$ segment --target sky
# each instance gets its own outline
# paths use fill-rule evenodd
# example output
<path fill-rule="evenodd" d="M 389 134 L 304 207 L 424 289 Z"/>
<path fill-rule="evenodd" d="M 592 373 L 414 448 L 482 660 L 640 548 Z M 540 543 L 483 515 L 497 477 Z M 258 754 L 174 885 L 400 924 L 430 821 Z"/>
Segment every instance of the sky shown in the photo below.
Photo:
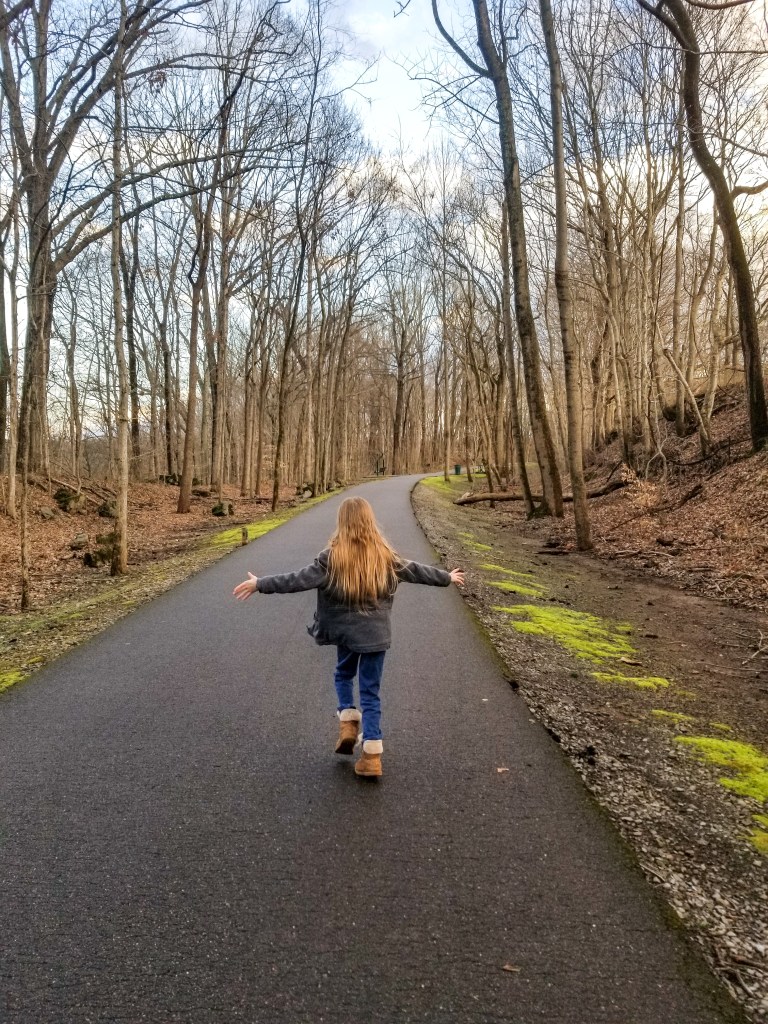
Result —
<path fill-rule="evenodd" d="M 351 82 L 359 75 L 364 62 L 376 62 L 349 98 L 359 112 L 371 141 L 384 150 L 396 148 L 401 134 L 406 147 L 416 151 L 425 148 L 429 125 L 428 112 L 421 107 L 422 84 L 411 81 L 403 65 L 409 65 L 439 46 L 432 17 L 430 0 L 412 0 L 404 13 L 394 18 L 398 5 L 395 0 L 335 0 L 329 18 L 345 35 L 345 46 L 350 58 L 344 65 L 344 78 Z"/>

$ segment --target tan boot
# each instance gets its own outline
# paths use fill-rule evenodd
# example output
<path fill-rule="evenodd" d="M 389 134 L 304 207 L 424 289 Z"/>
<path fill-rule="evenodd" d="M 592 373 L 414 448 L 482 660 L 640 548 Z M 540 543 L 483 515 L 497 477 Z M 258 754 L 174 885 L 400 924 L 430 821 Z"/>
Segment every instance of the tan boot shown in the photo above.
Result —
<path fill-rule="evenodd" d="M 361 714 L 359 710 L 352 708 L 350 709 L 345 709 L 339 712 L 339 736 L 337 744 L 335 748 L 335 752 L 341 754 L 352 754 L 357 741 L 361 718 Z"/>
<path fill-rule="evenodd" d="M 355 765 L 355 773 L 360 776 L 369 777 L 379 777 L 383 774 L 381 758 L 383 750 L 383 744 L 381 740 L 366 740 L 363 744 L 363 748 L 361 756 Z"/>

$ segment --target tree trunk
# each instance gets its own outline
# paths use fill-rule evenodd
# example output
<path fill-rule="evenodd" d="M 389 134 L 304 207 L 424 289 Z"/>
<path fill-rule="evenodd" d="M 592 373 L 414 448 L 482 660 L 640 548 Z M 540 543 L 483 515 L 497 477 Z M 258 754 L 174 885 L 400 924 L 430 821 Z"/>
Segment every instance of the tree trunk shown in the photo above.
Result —
<path fill-rule="evenodd" d="M 135 311 L 135 294 L 139 260 L 139 219 L 137 214 L 133 219 L 131 242 L 131 256 L 130 263 L 124 251 L 121 256 L 121 264 L 125 303 L 125 339 L 128 350 L 128 367 L 130 398 L 130 428 L 131 454 L 130 475 L 136 479 L 140 474 L 141 462 L 138 380 L 138 368 L 136 350 Z"/>
<path fill-rule="evenodd" d="M 0 475 L 5 469 L 8 444 L 9 422 L 9 402 L 11 382 L 11 361 L 8 343 L 5 287 L 6 278 L 3 260 L 0 264 Z M 9 467 L 9 471 L 15 471 L 15 467 Z"/>
<path fill-rule="evenodd" d="M 486 0 L 473 0 L 479 45 L 494 88 L 499 124 L 499 134 L 504 175 L 505 195 L 509 218 L 509 229 L 514 287 L 515 312 L 521 347 L 533 438 L 541 474 L 544 499 L 541 511 L 558 517 L 563 515 L 562 489 L 556 455 L 544 396 L 538 339 L 530 298 L 526 237 L 519 162 L 516 145 L 512 97 L 506 67 L 494 43 Z"/>
<path fill-rule="evenodd" d="M 130 425 L 130 380 L 125 356 L 123 294 L 121 272 L 122 256 L 121 192 L 123 175 L 122 167 L 123 125 L 123 62 L 122 41 L 116 55 L 117 67 L 114 86 L 114 116 L 112 166 L 113 171 L 112 192 L 112 226 L 110 264 L 113 295 L 114 343 L 118 375 L 118 478 L 116 492 L 115 534 L 111 566 L 112 576 L 127 572 L 128 557 L 128 492 L 130 469 L 129 447 Z M 122 0 L 119 33 L 122 38 L 125 29 L 126 1 Z"/>
<path fill-rule="evenodd" d="M 533 515 L 535 508 L 528 477 L 518 402 L 518 379 L 511 306 L 511 282 L 507 208 L 505 204 L 502 210 L 501 239 L 502 287 L 502 312 L 503 328 L 506 344 L 510 390 L 510 413 L 511 429 L 521 488 L 524 496 L 527 516 Z"/>
<path fill-rule="evenodd" d="M 573 333 L 573 311 L 568 251 L 567 207 L 562 102 L 563 85 L 559 54 L 557 48 L 550 0 L 538 0 L 549 65 L 554 160 L 555 212 L 556 243 L 555 248 L 555 280 L 558 302 L 564 366 L 568 427 L 568 457 L 573 498 L 577 548 L 587 550 L 592 547 L 583 466 L 582 433 L 582 408 L 578 348 Z"/>
<path fill-rule="evenodd" d="M 683 95 L 689 140 L 694 157 L 709 183 L 714 195 L 736 295 L 740 339 L 743 353 L 752 444 L 756 452 L 768 444 L 768 409 L 766 403 L 754 287 L 735 209 L 734 200 L 723 170 L 711 153 L 706 142 L 699 92 L 701 55 L 695 30 L 683 0 L 660 0 L 655 7 L 643 0 L 639 4 L 665 24 L 681 46 L 683 63 Z"/>

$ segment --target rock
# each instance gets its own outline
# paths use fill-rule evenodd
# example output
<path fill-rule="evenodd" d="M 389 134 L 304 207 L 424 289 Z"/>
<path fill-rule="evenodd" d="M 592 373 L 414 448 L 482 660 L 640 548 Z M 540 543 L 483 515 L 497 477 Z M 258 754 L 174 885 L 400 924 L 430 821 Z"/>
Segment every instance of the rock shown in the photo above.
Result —
<path fill-rule="evenodd" d="M 114 518 L 116 514 L 116 510 L 113 503 L 105 501 L 97 510 L 98 515 L 103 518 Z"/>
<path fill-rule="evenodd" d="M 312 497 L 312 492 L 311 490 L 307 488 L 302 493 L 302 498 L 305 500 Z"/>
<path fill-rule="evenodd" d="M 218 517 L 223 517 L 228 514 L 226 508 L 223 503 L 219 502 L 211 509 L 211 515 Z"/>
<path fill-rule="evenodd" d="M 54 500 L 61 510 L 68 513 L 80 512 L 84 510 L 86 503 L 85 495 L 66 487 L 60 487 L 54 494 Z"/>
<path fill-rule="evenodd" d="M 55 514 L 54 510 L 47 506 L 43 506 L 38 510 L 40 515 L 44 520 L 49 521 L 55 518 Z"/>
<path fill-rule="evenodd" d="M 199 497 L 206 498 L 210 497 L 211 493 L 210 489 L 202 487 L 193 487 L 191 493 L 195 496 Z"/>
<path fill-rule="evenodd" d="M 82 550 L 88 545 L 88 536 L 84 533 L 79 533 L 74 538 L 70 544 L 70 549 L 74 551 Z"/>
<path fill-rule="evenodd" d="M 97 535 L 96 540 L 96 546 L 93 550 L 85 552 L 83 556 L 83 562 L 86 567 L 94 568 L 107 563 L 111 562 L 115 543 L 117 538 L 115 532 L 110 532 L 105 534 Z"/>

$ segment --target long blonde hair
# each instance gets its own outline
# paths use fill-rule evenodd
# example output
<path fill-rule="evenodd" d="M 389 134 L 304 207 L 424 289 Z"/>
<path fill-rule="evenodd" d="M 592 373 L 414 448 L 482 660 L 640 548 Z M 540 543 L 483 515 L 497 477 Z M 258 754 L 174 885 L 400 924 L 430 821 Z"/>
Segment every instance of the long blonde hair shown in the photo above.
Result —
<path fill-rule="evenodd" d="M 363 607 L 372 605 L 380 598 L 393 593 L 397 584 L 396 569 L 402 565 L 402 561 L 380 532 L 371 505 L 362 497 L 352 497 L 344 500 L 339 507 L 336 528 L 329 542 L 329 559 L 328 564 L 330 583 L 333 589 L 351 605 Z"/>

